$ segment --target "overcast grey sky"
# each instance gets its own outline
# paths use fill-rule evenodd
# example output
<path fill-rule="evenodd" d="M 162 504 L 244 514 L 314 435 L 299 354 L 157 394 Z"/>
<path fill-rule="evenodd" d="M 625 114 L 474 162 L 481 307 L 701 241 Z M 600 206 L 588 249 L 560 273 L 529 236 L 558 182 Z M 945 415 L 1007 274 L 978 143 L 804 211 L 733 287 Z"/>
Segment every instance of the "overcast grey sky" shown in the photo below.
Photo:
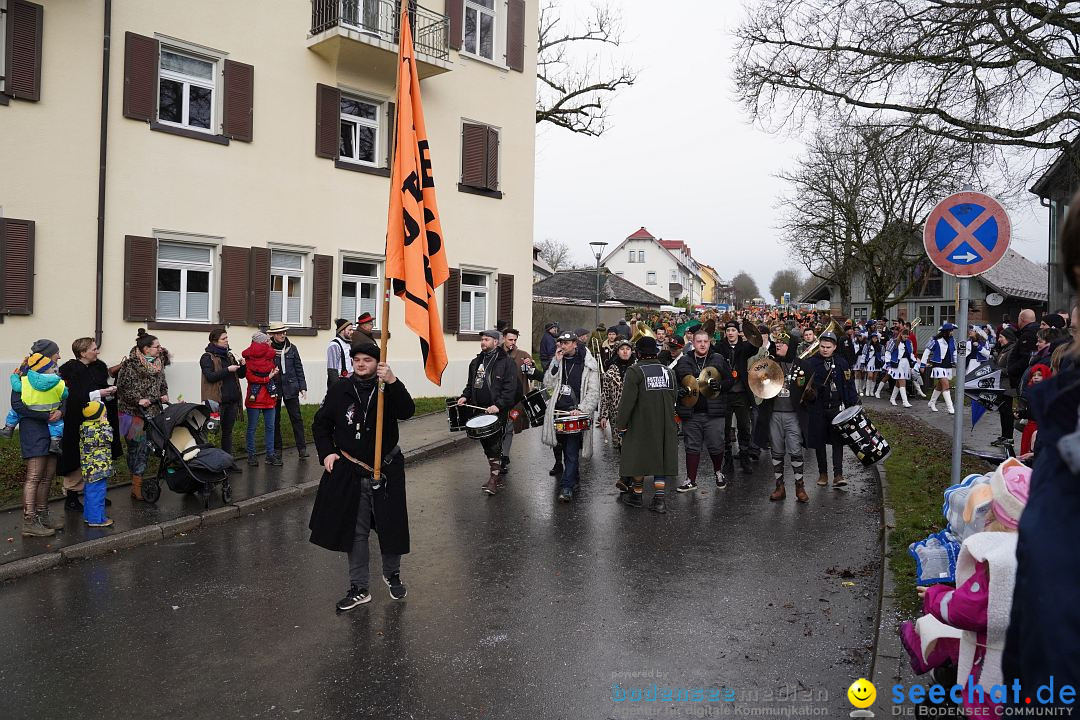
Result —
<path fill-rule="evenodd" d="M 683 0 L 659 3 L 653 0 L 613 0 L 623 15 L 625 58 L 640 71 L 638 83 L 621 93 L 610 110 L 610 130 L 599 138 L 585 137 L 545 125 L 538 126 L 534 239 L 557 239 L 571 246 L 575 262 L 593 262 L 588 243 L 597 239 L 616 244 L 643 225 L 656 236 L 690 243 L 694 257 L 714 266 L 725 280 L 744 269 L 751 274 L 764 294 L 776 270 L 792 266 L 774 228 L 776 199 L 786 188 L 773 175 L 792 166 L 802 147 L 798 139 L 766 133 L 752 125 L 734 100 L 731 64 L 734 42 L 731 34 L 745 11 L 737 0 Z M 1033 198 L 1012 211 L 1014 249 L 1039 263 L 1047 260 L 1046 213 Z M 585 5 L 585 0 L 562 0 L 565 7 Z"/>

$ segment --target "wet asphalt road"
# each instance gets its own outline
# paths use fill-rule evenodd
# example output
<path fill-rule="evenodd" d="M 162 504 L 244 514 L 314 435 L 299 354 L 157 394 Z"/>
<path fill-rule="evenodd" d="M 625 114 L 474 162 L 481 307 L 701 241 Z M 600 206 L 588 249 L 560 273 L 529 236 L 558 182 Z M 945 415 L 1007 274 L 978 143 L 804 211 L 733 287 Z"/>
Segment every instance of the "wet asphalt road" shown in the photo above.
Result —
<path fill-rule="evenodd" d="M 0 718 L 174 718 L 541 718 L 698 717 L 793 705 L 824 715 L 845 717 L 851 709 L 844 694 L 851 681 L 869 673 L 879 577 L 879 491 L 870 473 L 848 458 L 849 487 L 838 491 L 816 488 L 809 473 L 810 505 L 767 502 L 772 483 L 767 461 L 751 477 L 739 473 L 725 492 L 705 483 L 692 497 L 671 493 L 666 517 L 617 504 L 611 450 L 598 442 L 598 456 L 582 464 L 582 488 L 572 506 L 555 503 L 556 484 L 546 475 L 552 456 L 533 430 L 516 439 L 508 489 L 492 499 L 481 494 L 483 456 L 477 443 L 408 469 L 413 552 L 402 563 L 409 594 L 405 603 L 390 600 L 373 561 L 373 602 L 338 617 L 332 608 L 347 586 L 345 557 L 308 544 L 306 527 L 311 498 L 114 556 L 70 565 L 0 585 Z M 725 703 L 614 703 L 612 685 L 646 687 L 652 683 L 673 688 L 721 688 L 736 699 Z"/>

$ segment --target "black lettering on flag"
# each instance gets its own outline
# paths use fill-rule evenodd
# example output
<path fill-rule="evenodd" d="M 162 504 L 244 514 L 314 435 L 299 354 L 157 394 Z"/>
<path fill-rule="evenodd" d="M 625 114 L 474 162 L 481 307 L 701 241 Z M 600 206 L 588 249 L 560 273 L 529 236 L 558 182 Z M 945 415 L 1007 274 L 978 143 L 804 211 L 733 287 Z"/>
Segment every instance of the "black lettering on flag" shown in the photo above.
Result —
<path fill-rule="evenodd" d="M 419 337 L 421 350 L 425 365 L 426 365 L 428 359 L 430 347 L 428 341 L 421 337 L 420 339 Z"/>
<path fill-rule="evenodd" d="M 403 192 L 409 192 L 417 203 L 422 202 L 422 191 L 419 185 L 419 178 L 414 170 L 403 182 L 401 188 Z"/>
<path fill-rule="evenodd" d="M 432 292 L 434 285 L 433 273 L 430 264 L 430 259 L 428 255 L 425 255 L 423 259 L 424 261 L 424 271 L 426 283 L 428 290 L 429 299 L 432 295 Z M 434 233 L 429 233 L 430 235 Z"/>
<path fill-rule="evenodd" d="M 418 141 L 418 148 L 420 159 L 422 182 L 422 188 L 430 188 L 434 187 L 431 159 L 429 153 L 429 144 L 426 139 Z"/>
<path fill-rule="evenodd" d="M 420 233 L 420 227 L 414 219 L 410 215 L 407 210 L 403 210 L 403 217 L 405 229 L 404 246 L 408 247 L 416 240 Z"/>
<path fill-rule="evenodd" d="M 428 242 L 427 255 L 434 255 L 438 253 L 441 248 L 441 237 L 435 232 L 431 230 L 426 230 L 427 242 Z M 436 218 L 433 212 L 429 209 L 425 207 L 425 226 L 435 222 Z"/>

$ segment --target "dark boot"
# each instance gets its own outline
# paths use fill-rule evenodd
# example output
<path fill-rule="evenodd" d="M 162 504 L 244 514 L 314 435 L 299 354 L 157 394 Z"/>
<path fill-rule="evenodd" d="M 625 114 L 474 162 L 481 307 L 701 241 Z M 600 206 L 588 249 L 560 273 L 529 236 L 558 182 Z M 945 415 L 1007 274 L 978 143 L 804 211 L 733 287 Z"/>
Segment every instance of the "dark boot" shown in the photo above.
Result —
<path fill-rule="evenodd" d="M 131 475 L 131 497 L 138 500 L 143 500 L 142 491 L 142 475 Z"/>
<path fill-rule="evenodd" d="M 666 514 L 666 502 L 664 496 L 654 496 L 649 509 L 660 514 Z"/>
<path fill-rule="evenodd" d="M 77 491 L 68 490 L 66 493 L 65 503 L 64 504 L 65 510 L 79 512 L 83 512 L 83 505 L 79 499 L 79 495 Z"/>
<path fill-rule="evenodd" d="M 819 477 L 817 481 L 817 485 L 823 487 L 828 486 L 828 477 L 827 473 L 819 472 Z"/>
<path fill-rule="evenodd" d="M 786 492 L 785 485 L 782 481 L 777 483 L 774 490 L 769 497 L 770 501 L 783 501 L 786 497 Z"/>
<path fill-rule="evenodd" d="M 631 491 L 620 496 L 623 502 L 629 506 L 635 508 L 643 508 L 642 494 Z"/>
<path fill-rule="evenodd" d="M 809 499 L 802 482 L 797 482 L 795 488 L 795 494 L 797 502 L 802 503 L 808 503 Z"/>
<path fill-rule="evenodd" d="M 502 468 L 502 464 L 500 458 L 488 458 L 489 464 L 490 476 L 483 489 L 488 495 L 494 495 L 497 493 L 500 473 Z"/>
<path fill-rule="evenodd" d="M 621 477 L 617 481 L 615 487 L 622 493 L 629 492 L 631 488 L 630 487 L 629 477 Z"/>
<path fill-rule="evenodd" d="M 564 471 L 564 468 L 561 462 L 556 462 L 553 466 L 549 471 L 549 475 L 555 477 L 561 478 Z"/>

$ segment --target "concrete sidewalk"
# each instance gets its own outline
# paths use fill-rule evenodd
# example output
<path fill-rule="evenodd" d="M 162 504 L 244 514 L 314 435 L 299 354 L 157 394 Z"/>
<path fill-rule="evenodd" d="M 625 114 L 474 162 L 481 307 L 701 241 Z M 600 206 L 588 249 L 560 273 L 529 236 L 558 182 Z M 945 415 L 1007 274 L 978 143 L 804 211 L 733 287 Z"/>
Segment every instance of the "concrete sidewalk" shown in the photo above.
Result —
<path fill-rule="evenodd" d="M 53 501 L 50 507 L 52 516 L 66 519 L 66 527 L 49 538 L 24 538 L 21 534 L 22 516 L 20 507 L 0 513 L 0 580 L 16 577 L 57 565 L 65 561 L 94 556 L 176 535 L 202 526 L 220 523 L 250 512 L 315 492 L 322 472 L 313 444 L 309 443 L 310 459 L 300 460 L 294 448 L 285 448 L 282 467 L 271 467 L 262 463 L 253 469 L 242 464 L 244 471 L 231 474 L 232 502 L 224 505 L 217 489 L 212 492 L 208 509 L 199 495 L 174 494 L 163 482 L 160 499 L 154 504 L 132 500 L 128 483 L 114 487 L 107 492 L 112 504 L 106 511 L 115 523 L 110 529 L 87 528 L 80 513 L 65 511 L 62 499 Z M 468 439 L 463 433 L 449 433 L 446 414 L 439 412 L 414 418 L 402 423 L 401 446 L 407 463 L 453 446 Z"/>

